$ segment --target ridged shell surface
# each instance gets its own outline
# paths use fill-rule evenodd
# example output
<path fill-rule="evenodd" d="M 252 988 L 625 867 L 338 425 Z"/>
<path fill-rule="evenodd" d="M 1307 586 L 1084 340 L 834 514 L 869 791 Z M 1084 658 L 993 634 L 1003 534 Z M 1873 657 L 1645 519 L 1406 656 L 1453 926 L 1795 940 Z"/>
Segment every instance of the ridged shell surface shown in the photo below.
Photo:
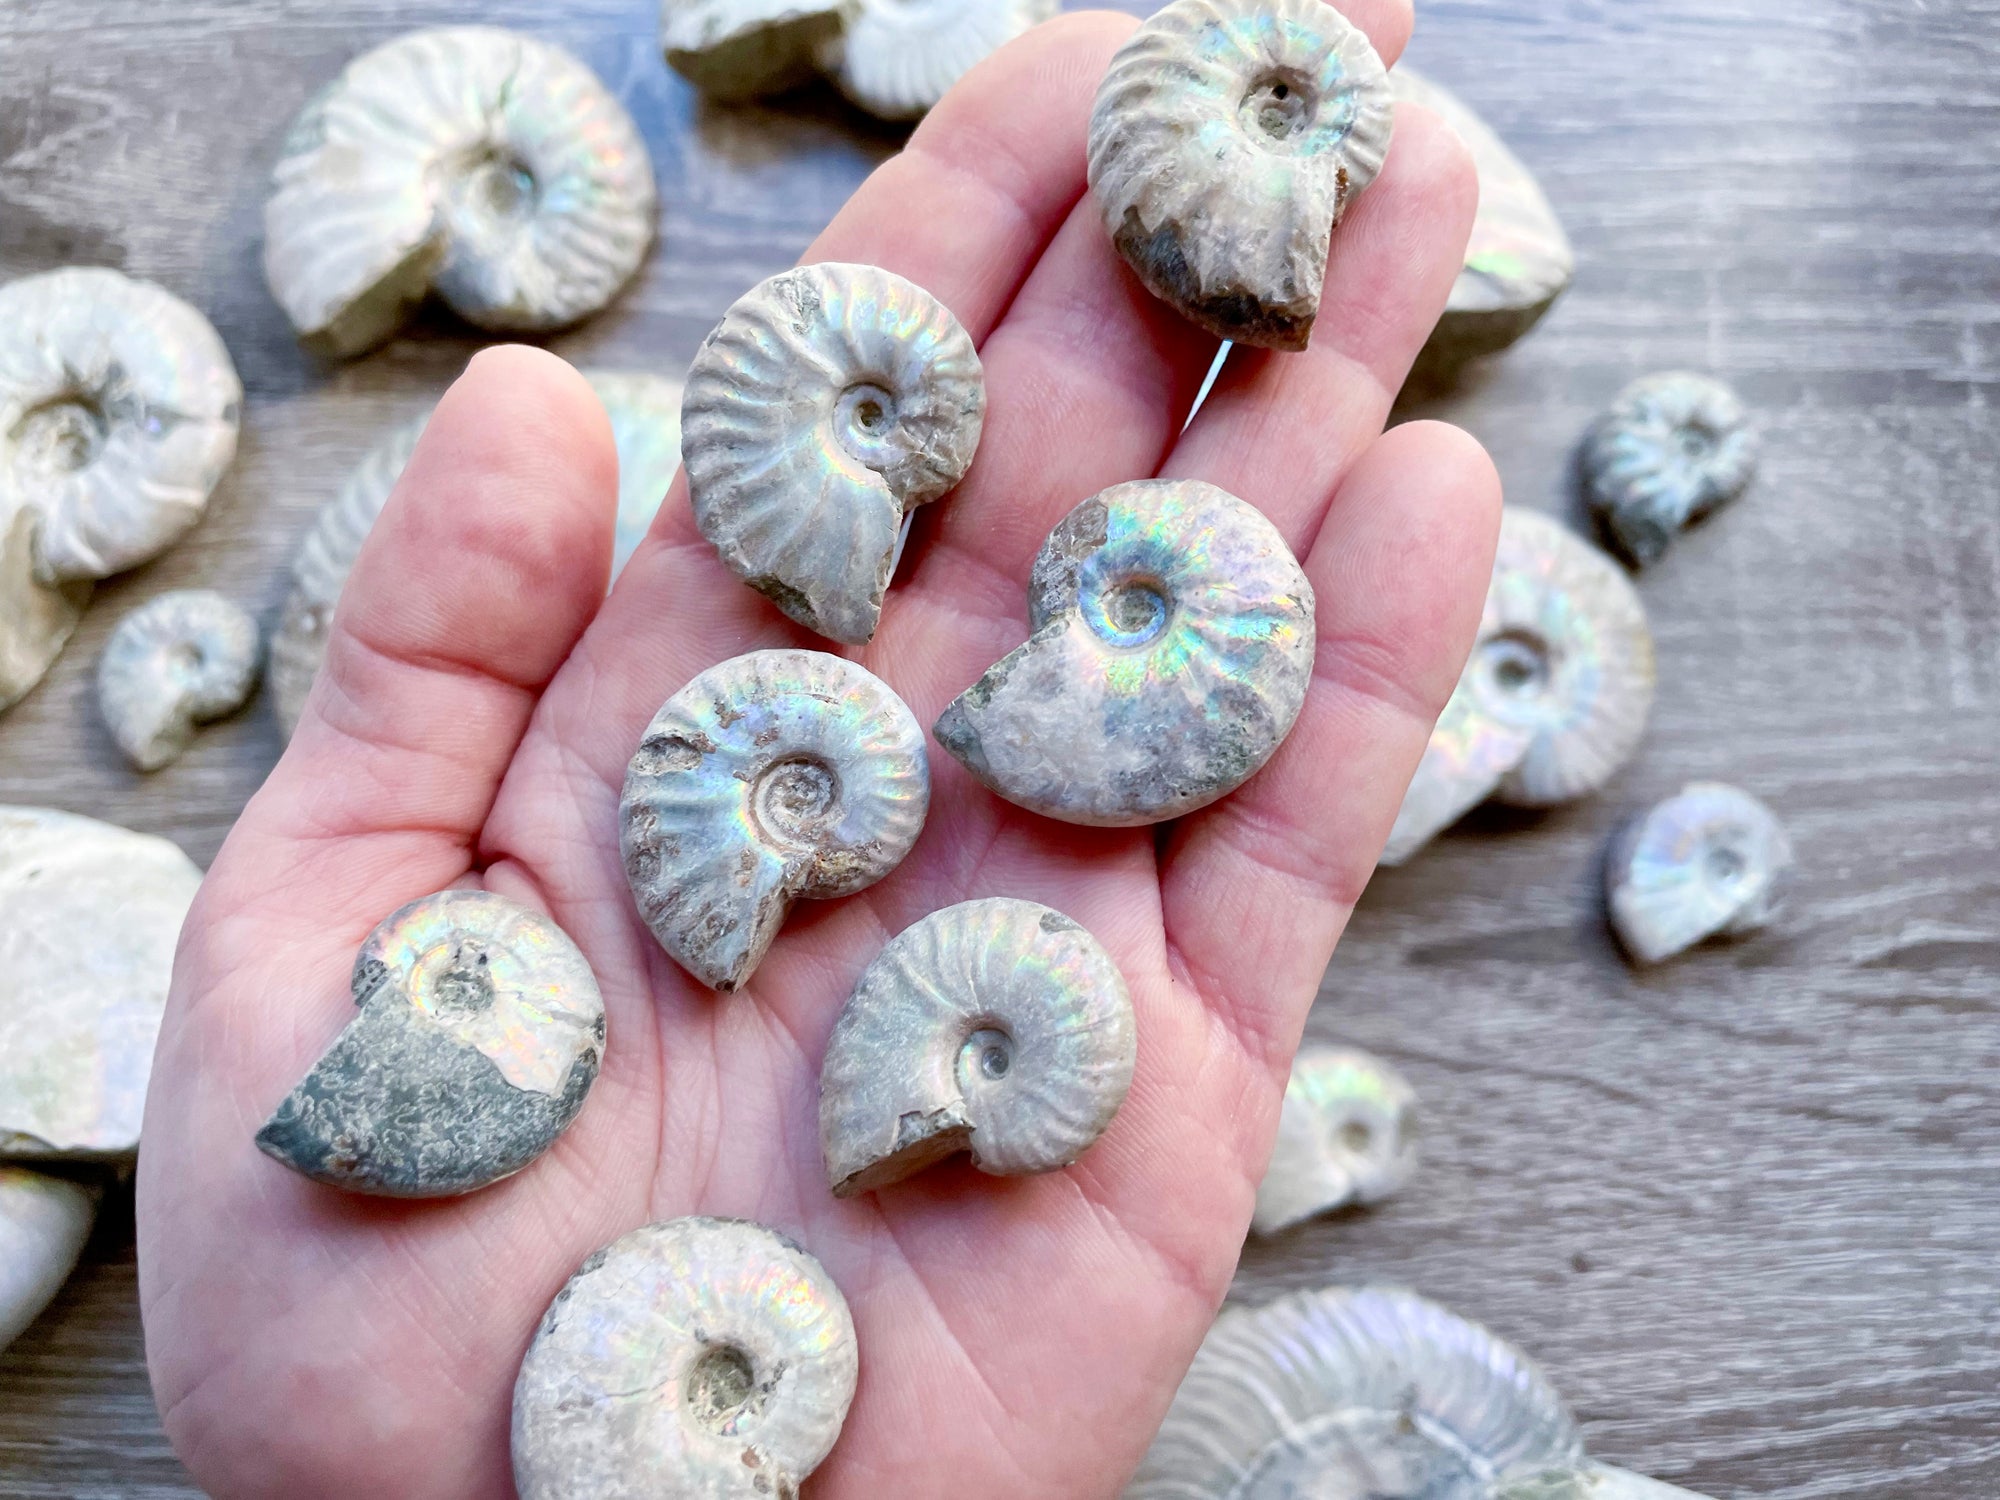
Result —
<path fill-rule="evenodd" d="M 657 199 L 650 158 L 628 113 L 588 68 L 560 48 L 496 27 L 462 26 L 410 32 L 354 59 L 302 112 L 284 143 L 265 210 L 265 270 L 273 292 L 307 346 L 333 357 L 357 354 L 388 339 L 427 293 L 434 291 L 461 316 L 485 328 L 532 331 L 564 327 L 600 310 L 635 273 L 654 237 Z"/>
<path fill-rule="evenodd" d="M 1759 435 L 1735 392 L 1718 380 L 1699 374 L 1672 372 L 1645 377 L 1627 387 L 1593 426 L 1582 451 L 1582 468 L 1587 497 L 1604 530 L 1623 553 L 1641 567 L 1658 561 L 1682 529 L 1743 494 L 1756 474 Z"/>
<path fill-rule="evenodd" d="M 1578 1468 L 1551 1471 L 1508 1484 L 1501 1489 L 1494 1500 L 1709 1500 L 1693 1492 L 1608 1465 L 1589 1463 Z"/>
<path fill-rule="evenodd" d="M 1383 166 L 1393 127 L 1393 102 L 1384 67 L 1364 34 L 1324 0 L 1174 0 L 1148 19 L 1115 54 L 1096 97 L 1088 139 L 1089 180 L 1117 250 L 1151 291 L 1217 337 L 1288 351 L 1306 347 L 1318 311 L 1333 229 Z"/>
<path fill-rule="evenodd" d="M 1254 508 L 1210 484 L 1152 480 L 1117 485 L 1077 507 L 1052 531 L 1033 565 L 1029 587 L 1030 637 L 951 704 L 935 725 L 936 739 L 990 789 L 1020 806 L 1066 822 L 1104 826 L 1146 825 L 1182 816 L 1229 794 L 1266 763 L 1295 724 L 1310 680 L 1315 646 L 1314 597 L 1307 579 L 1277 530 Z"/>
<path fill-rule="evenodd" d="M 1716 935 L 1740 935 L 1765 927 L 1774 916 L 1788 882 L 1794 858 L 1789 838 L 1773 812 L 1754 796 L 1726 784 L 1699 781 L 1653 807 L 1619 832 L 1607 862 L 1607 898 L 1612 924 L 1628 954 L 1642 964 L 1658 963 Z"/>
<path fill-rule="evenodd" d="M 268 684 L 278 719 L 287 737 L 295 729 L 309 690 L 324 660 L 332 616 L 341 591 L 365 541 L 414 451 L 429 417 L 400 425 L 366 454 L 333 498 L 322 505 L 298 547 L 291 565 L 291 586 L 271 641 Z M 619 498 L 613 564 L 614 580 L 648 530 L 680 463 L 679 423 L 682 388 L 678 381 L 639 373 L 585 371 L 610 418 L 619 461 Z"/>
<path fill-rule="evenodd" d="M 159 595 L 123 617 L 108 640 L 97 669 L 97 695 L 101 716 L 122 752 L 137 769 L 151 771 L 171 763 L 187 749 L 198 726 L 225 717 L 243 706 L 255 689 L 262 648 L 257 623 L 244 609 L 212 590 L 182 590 Z"/>
<path fill-rule="evenodd" d="M 1302 1047 L 1294 1061 L 1284 1098 L 1274 1152 L 1259 1186 L 1251 1231 L 1267 1236 L 1345 1205 L 1376 1203 L 1397 1192 L 1408 1180 L 1416 1165 L 1417 1121 L 1415 1090 L 1382 1059 L 1357 1049 L 1328 1046 Z"/>
<path fill-rule="evenodd" d="M 472 1191 L 524 1168 L 549 1147 L 576 1116 L 597 1073 L 605 1041 L 605 1010 L 596 980 L 580 949 L 551 920 L 502 896 L 475 890 L 451 890 L 420 898 L 386 917 L 362 944 L 350 984 L 359 1012 L 255 1137 L 260 1150 L 307 1176 L 353 1192 L 403 1198 L 448 1196 Z"/>
<path fill-rule="evenodd" d="M 35 540 L 41 520 L 36 512 L 26 508 L 8 510 L 9 500 L 0 495 L 0 712 L 18 702 L 42 680 L 74 632 L 94 588 L 88 580 L 50 586 L 35 577 Z"/>
<path fill-rule="evenodd" d="M 1386 1500 L 1491 1500 L 1496 1483 L 1512 1475 L 1580 1464 L 1582 1453 L 1576 1426 L 1558 1395 L 1531 1361 L 1481 1328 L 1408 1291 L 1336 1288 L 1290 1295 L 1258 1309 L 1227 1308 L 1207 1336 L 1124 1500 Z"/>
<path fill-rule="evenodd" d="M 780 273 L 747 292 L 706 339 L 690 368 L 681 426 L 694 518 L 730 569 L 799 624 L 838 641 L 864 643 L 876 630 L 905 513 L 954 489 L 972 463 L 986 412 L 983 371 L 969 335 L 942 303 L 906 279 L 874 267 L 825 262 Z"/>
<path fill-rule="evenodd" d="M 1400 866 L 1437 835 L 1493 794 L 1500 782 L 1522 760 L 1533 737 L 1530 726 L 1498 720 L 1484 709 L 1464 676 L 1434 726 L 1424 754 L 1408 788 L 1379 862 L 1384 867 Z"/>
<path fill-rule="evenodd" d="M 1136 1033 L 1129 992 L 1115 964 L 1097 941 L 1071 918 L 1035 902 L 987 897 L 936 911 L 900 933 L 864 971 L 834 1028 L 821 1071 L 820 1126 L 829 1183 L 840 1198 L 884 1187 L 963 1149 L 979 1169 L 999 1176 L 1045 1172 L 1067 1166 L 1099 1138 L 1126 1097 L 1135 1063 Z"/>
<path fill-rule="evenodd" d="M 62 1287 L 89 1236 L 96 1214 L 98 1194 L 85 1184 L 12 1166 L 0 1166 L 0 1352 L 28 1327 Z"/>
<path fill-rule="evenodd" d="M 739 656 L 706 670 L 669 698 L 649 725 L 628 768 L 620 809 L 622 852 L 639 912 L 666 951 L 703 984 L 724 991 L 742 987 L 762 959 L 795 897 L 832 898 L 855 893 L 888 875 L 915 844 L 928 809 L 930 777 L 921 728 L 894 690 L 857 664 L 820 652 L 773 649 Z"/>
<path fill-rule="evenodd" d="M 44 585 L 102 578 L 154 558 L 195 525 L 236 450 L 243 389 L 224 345 L 203 315 L 162 288 L 107 269 L 78 267 L 31 276 L 0 286 L 0 532 L 18 546 L 17 521 L 23 511 L 36 515 L 33 568 Z"/>
<path fill-rule="evenodd" d="M 143 1106 L 180 928 L 202 878 L 200 870 L 173 843 L 49 808 L 0 807 L 0 1156 L 119 1159 L 137 1150 Z"/>
<path fill-rule="evenodd" d="M 884 119 L 913 119 L 927 112 L 971 68 L 1000 47 L 1060 11 L 1060 0 L 859 0 L 842 34 L 822 49 L 820 63 L 851 101 Z"/>
<path fill-rule="evenodd" d="M 779 92 L 809 80 L 819 51 L 837 39 L 850 5 L 847 0 L 664 0 L 661 9 L 661 42 L 669 66 L 717 100 L 738 100 Z"/>
<path fill-rule="evenodd" d="M 1575 272 L 1575 255 L 1568 237 L 1536 178 L 1499 136 L 1468 104 L 1443 86 L 1399 63 L 1389 77 L 1397 101 L 1418 104 L 1440 115 L 1471 152 L 1479 179 L 1479 206 L 1462 268 L 1443 316 L 1426 349 L 1426 357 L 1448 365 L 1503 349 L 1531 331 L 1568 287 Z"/>
<path fill-rule="evenodd" d="M 743 1221 L 685 1218 L 643 1226 L 589 1257 L 552 1302 L 522 1363 L 513 1397 L 512 1459 L 520 1500 L 743 1500 L 791 1497 L 835 1445 L 853 1397 L 858 1371 L 856 1336 L 845 1299 L 818 1261 L 775 1230 Z"/>

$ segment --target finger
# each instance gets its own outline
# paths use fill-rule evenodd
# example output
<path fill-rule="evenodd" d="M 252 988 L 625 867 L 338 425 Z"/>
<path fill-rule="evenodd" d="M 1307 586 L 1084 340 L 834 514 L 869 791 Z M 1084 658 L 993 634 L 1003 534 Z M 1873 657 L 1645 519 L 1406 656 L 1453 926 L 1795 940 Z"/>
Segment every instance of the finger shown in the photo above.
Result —
<path fill-rule="evenodd" d="M 287 752 L 243 816 L 237 838 L 286 847 L 276 861 L 245 861 L 281 870 L 287 892 L 302 882 L 322 900 L 365 891 L 370 922 L 396 904 L 383 889 L 419 895 L 447 884 L 467 870 L 472 846 L 544 686 L 563 661 L 600 603 L 608 571 L 616 498 L 616 457 L 604 409 L 581 375 L 555 356 L 523 346 L 482 351 L 443 398 L 357 560 L 336 610 L 324 662 Z"/>
<path fill-rule="evenodd" d="M 1399 105 L 1396 131 L 1382 173 L 1336 231 L 1324 299 L 1308 350 L 1294 355 L 1235 348 L 1209 397 L 1166 463 L 1166 474 L 1206 479 L 1255 504 L 1269 516 L 1301 557 L 1310 548 L 1328 497 L 1335 493 L 1348 467 L 1379 434 L 1408 370 L 1443 311 L 1461 265 L 1479 195 L 1476 174 L 1467 150 L 1436 114 Z"/>
<path fill-rule="evenodd" d="M 1162 865 L 1162 894 L 1171 950 L 1184 975 L 1214 1004 L 1253 1057 L 1283 1073 L 1339 933 L 1368 879 L 1436 718 L 1457 681 L 1478 624 L 1496 544 L 1501 488 L 1491 461 L 1475 440 L 1442 423 L 1399 426 L 1379 440 L 1352 466 L 1304 564 L 1316 594 L 1316 671 L 1297 726 L 1271 762 L 1239 792 L 1177 827 Z"/>

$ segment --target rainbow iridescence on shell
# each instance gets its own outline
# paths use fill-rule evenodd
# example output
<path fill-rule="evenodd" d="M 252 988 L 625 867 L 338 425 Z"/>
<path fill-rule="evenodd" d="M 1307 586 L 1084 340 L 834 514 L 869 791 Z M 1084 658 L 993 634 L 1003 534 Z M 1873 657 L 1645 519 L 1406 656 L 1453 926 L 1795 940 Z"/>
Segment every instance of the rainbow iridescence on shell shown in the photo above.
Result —
<path fill-rule="evenodd" d="M 1782 898 L 1793 863 L 1792 843 L 1774 813 L 1756 797 L 1724 783 L 1696 782 L 1646 811 L 1619 834 L 1606 867 L 1607 895 L 1612 923 L 1628 953 L 1642 963 L 1660 962 L 1714 935 L 1742 935 L 1769 924 Z"/>
<path fill-rule="evenodd" d="M 512 1437 L 514 1475 L 522 1500 L 648 1500 L 666 1494 L 708 1497 L 753 1493 L 750 1476 L 764 1477 L 767 1495 L 790 1495 L 834 1445 L 853 1397 L 858 1370 L 854 1327 L 842 1294 L 816 1260 L 776 1231 L 742 1221 L 688 1218 L 643 1226 L 590 1257 L 551 1303 L 522 1365 L 514 1391 Z"/>
<path fill-rule="evenodd" d="M 831 1185 L 839 1197 L 887 1185 L 959 1150 L 968 1150 L 979 1169 L 1001 1176 L 1051 1171 L 1071 1163 L 1101 1135 L 1127 1094 L 1136 1057 L 1136 1033 L 1129 992 L 1114 962 L 1098 942 L 1072 919 L 1035 902 L 989 897 L 935 911 L 896 936 L 864 971 L 833 1030 L 820 1076 L 821 1139 Z"/>
<path fill-rule="evenodd" d="M 1285 1094 L 1276 1144 L 1259 1189 L 1252 1225 L 1255 1233 L 1271 1234 L 1316 1215 L 1353 1203 L 1374 1203 L 1388 1197 L 1406 1183 L 1416 1164 L 1416 1098 L 1409 1084 L 1383 1060 L 1353 1048 L 1306 1045 L 1295 1057 Z"/>
<path fill-rule="evenodd" d="M 930 778 L 921 728 L 894 691 L 859 665 L 825 653 L 775 649 L 750 653 L 711 667 L 669 698 L 648 726 L 629 768 L 619 809 L 625 866 L 642 916 L 668 953 L 706 985 L 731 990 L 745 983 L 773 939 L 794 897 L 829 898 L 851 894 L 886 876 L 914 845 L 929 805 Z"/>

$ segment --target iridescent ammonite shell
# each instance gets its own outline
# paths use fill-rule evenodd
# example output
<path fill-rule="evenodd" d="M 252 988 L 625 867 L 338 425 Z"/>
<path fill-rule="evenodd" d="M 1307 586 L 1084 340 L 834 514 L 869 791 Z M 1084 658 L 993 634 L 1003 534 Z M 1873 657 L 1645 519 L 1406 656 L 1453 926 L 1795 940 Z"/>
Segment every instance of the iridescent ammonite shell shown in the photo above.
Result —
<path fill-rule="evenodd" d="M 363 544 L 414 451 L 428 416 L 397 427 L 361 460 L 334 498 L 322 504 L 291 563 L 291 585 L 270 644 L 268 686 L 280 724 L 288 737 L 295 728 L 311 686 L 323 662 L 335 604 Z M 646 534 L 679 465 L 680 382 L 638 373 L 584 372 L 609 414 L 619 461 L 618 515 L 613 563 L 614 579 Z"/>
<path fill-rule="evenodd" d="M 12 704 L 40 680 L 72 632 L 90 593 L 89 583 L 158 556 L 197 522 L 236 449 L 242 389 L 226 348 L 201 313 L 159 287 L 101 268 L 67 268 L 0 285 L 0 709 Z"/>
<path fill-rule="evenodd" d="M 628 113 L 588 68 L 560 48 L 501 28 L 460 26 L 410 32 L 358 57 L 299 115 L 283 145 L 265 210 L 265 270 L 274 294 L 308 348 L 337 358 L 358 354 L 388 339 L 432 290 L 459 315 L 484 328 L 534 332 L 567 326 L 603 308 L 636 271 L 654 237 L 657 199 L 650 158 Z"/>
<path fill-rule="evenodd" d="M 960 1151 L 969 1151 L 976 1168 L 999 1176 L 1055 1171 L 1073 1162 L 1101 1136 L 1127 1095 L 1136 1058 L 1136 1031 L 1129 993 L 1115 962 L 1077 922 L 1036 902 L 988 897 L 933 912 L 895 937 L 863 973 L 834 1027 L 820 1075 L 820 1130 L 829 1181 L 836 1197 L 847 1197 L 886 1186 Z"/>
<path fill-rule="evenodd" d="M 1285 1095 L 1273 1154 L 1258 1190 L 1251 1231 L 1267 1236 L 1342 1206 L 1379 1202 L 1402 1188 L 1415 1168 L 1417 1140 L 1416 1094 L 1402 1076 L 1380 1059 L 1358 1049 L 1307 1045 L 1296 1055 Z"/>
<path fill-rule="evenodd" d="M 969 335 L 943 304 L 909 281 L 874 267 L 823 262 L 774 275 L 737 301 L 705 341 L 689 371 L 681 427 L 694 518 L 730 569 L 794 620 L 819 634 L 850 643 L 867 642 L 876 630 L 905 513 L 954 489 L 971 465 L 984 420 L 983 370 Z"/>
<path fill-rule="evenodd" d="M 520 1500 L 756 1500 L 787 1500 L 833 1448 L 851 1403 L 859 1373 L 855 1332 L 845 1300 L 818 1260 L 773 1229 L 742 1221 L 692 1217 L 643 1226 L 590 1256 L 550 1303 L 521 1366 L 513 1394 L 512 1461 Z"/>
<path fill-rule="evenodd" d="M 1531 172 L 1477 113 L 1454 93 L 1400 63 L 1388 76 L 1397 101 L 1419 104 L 1439 114 L 1466 145 L 1477 167 L 1480 195 L 1473 231 L 1445 312 L 1426 349 L 1426 360 L 1447 367 L 1506 348 L 1531 331 L 1568 287 L 1575 272 L 1575 252 L 1543 190 Z"/>
<path fill-rule="evenodd" d="M 850 0 L 661 0 L 661 40 L 667 64 L 706 93 L 719 100 L 738 100 L 779 92 L 807 81 L 812 76 L 817 52 L 839 37 Z"/>
<path fill-rule="evenodd" d="M 0 1164 L 0 1352 L 33 1322 L 66 1280 L 88 1238 L 96 1216 L 98 1194 L 92 1187 L 67 1179 Z"/>
<path fill-rule="evenodd" d="M 740 989 L 761 961 L 795 898 L 832 898 L 856 893 L 886 876 L 914 846 L 927 812 L 930 781 L 921 728 L 894 690 L 859 665 L 825 653 L 774 649 L 735 657 L 703 672 L 667 700 L 648 727 L 629 766 L 620 807 L 622 853 L 639 912 L 667 952 L 702 983 L 721 991 Z"/>
<path fill-rule="evenodd" d="M 1228 795 L 1269 760 L 1297 720 L 1311 676 L 1315 644 L 1314 597 L 1307 579 L 1277 530 L 1252 506 L 1205 482 L 1152 480 L 1116 485 L 1076 508 L 1052 531 L 1033 565 L 1029 586 L 1030 640 L 1003 659 L 948 707 L 933 729 L 938 741 L 990 789 L 1018 805 L 1066 822 L 1104 826 L 1143 825 L 1176 818 Z"/>
<path fill-rule="evenodd" d="M 1586 1463 L 1580 1467 L 1550 1471 L 1505 1484 L 1493 1500 L 1709 1500 L 1706 1496 L 1601 1463 Z"/>
<path fill-rule="evenodd" d="M 1679 531 L 1741 495 L 1755 476 L 1760 446 L 1757 433 L 1736 393 L 1717 379 L 1697 374 L 1673 372 L 1646 377 L 1627 387 L 1592 428 L 1582 450 L 1582 468 L 1587 498 L 1607 534 L 1636 565 L 1648 565 L 1662 557 Z"/>
<path fill-rule="evenodd" d="M 1739 936 L 1765 927 L 1775 915 L 1792 871 L 1793 855 L 1789 838 L 1770 808 L 1747 793 L 1722 783 L 1696 782 L 1658 804 L 1623 828 L 1614 840 L 1605 871 L 1611 922 L 1626 952 L 1639 964 L 1658 963 L 1716 935 Z"/>
<path fill-rule="evenodd" d="M 1060 12 L 1060 0 L 858 0 L 844 31 L 821 49 L 820 63 L 851 101 L 886 120 L 915 119 L 926 112 L 972 67 L 1004 44 Z"/>
<path fill-rule="evenodd" d="M 1254 1310 L 1226 1308 L 1206 1339 L 1124 1500 L 1269 1499 L 1296 1496 L 1330 1500 L 1491 1500 L 1496 1485 L 1514 1476 L 1582 1463 L 1578 1430 L 1559 1396 L 1531 1361 L 1484 1330 L 1407 1291 L 1335 1288 L 1295 1294 Z"/>
<path fill-rule="evenodd" d="M 255 690 L 262 648 L 257 623 L 244 609 L 211 590 L 182 590 L 160 595 L 122 618 L 106 644 L 98 665 L 97 694 L 101 715 L 126 758 L 141 771 L 156 770 L 174 761 L 187 749 L 198 726 L 223 718 L 241 708 Z"/>
<path fill-rule="evenodd" d="M 120 1159 L 136 1151 L 145 1096 L 180 928 L 202 878 L 200 870 L 172 843 L 93 820 L 44 808 L 0 807 L 0 1156 Z"/>
<path fill-rule="evenodd" d="M 259 1149 L 310 1178 L 350 1191 L 399 1198 L 440 1197 L 470 1192 L 519 1171 L 543 1153 L 573 1120 L 597 1074 L 605 1040 L 605 1008 L 595 977 L 581 951 L 551 920 L 504 897 L 479 890 L 447 890 L 410 902 L 377 925 L 358 953 L 350 985 L 359 1011 L 257 1134 Z"/>
<path fill-rule="evenodd" d="M 1518 806 L 1541 807 L 1575 799 L 1601 788 L 1636 753 L 1656 687 L 1653 642 L 1642 605 L 1627 576 L 1611 559 L 1546 515 L 1509 506 L 1504 510 L 1495 568 L 1477 640 L 1454 695 L 1437 724 L 1404 802 L 1381 862 L 1396 865 L 1488 795 Z"/>
<path fill-rule="evenodd" d="M 1318 310 L 1333 228 L 1381 169 L 1393 127 L 1393 103 L 1384 67 L 1363 33 L 1323 0 L 1173 0 L 1144 23 L 1116 53 L 1098 92 L 1088 136 L 1089 179 L 1117 250 L 1151 291 L 1220 339 L 1287 350 L 1305 348 Z"/>

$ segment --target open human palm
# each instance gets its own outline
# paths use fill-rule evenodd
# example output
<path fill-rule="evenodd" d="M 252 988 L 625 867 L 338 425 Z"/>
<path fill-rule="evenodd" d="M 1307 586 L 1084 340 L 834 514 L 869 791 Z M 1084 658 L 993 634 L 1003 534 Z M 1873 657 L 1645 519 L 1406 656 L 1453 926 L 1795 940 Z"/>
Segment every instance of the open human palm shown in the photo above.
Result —
<path fill-rule="evenodd" d="M 149 1101 L 139 1181 L 141 1283 L 153 1379 L 170 1437 L 195 1476 L 217 1496 L 506 1497 L 510 1387 L 541 1312 L 588 1253 L 642 1223 L 699 1211 L 781 1227 L 826 1264 L 854 1311 L 863 1373 L 844 1436 L 808 1488 L 824 1500 L 1112 1496 L 1136 1463 L 1228 1285 L 1308 1004 L 1470 643 L 1493 551 L 1499 484 L 1478 445 L 1446 426 L 1382 424 L 1458 269 L 1477 192 L 1464 152 L 1435 119 L 1404 110 L 1386 170 L 1337 233 L 1318 332 L 1304 355 L 1235 354 L 1193 423 L 1186 422 L 1215 345 L 1144 293 L 1116 259 L 1084 186 L 1084 136 L 1093 89 L 1130 18 L 1077 13 L 1041 28 L 978 67 L 839 214 L 807 257 L 878 263 L 937 294 L 982 345 L 990 408 L 975 468 L 957 493 L 920 511 L 876 640 L 857 654 L 926 722 L 1026 634 L 1024 587 L 1035 548 L 1062 514 L 1107 484 L 1157 474 L 1213 481 L 1264 510 L 1300 557 L 1317 592 L 1317 671 L 1297 729 L 1265 769 L 1231 798 L 1163 830 L 1079 830 L 1000 802 L 933 745 L 930 820 L 907 862 L 861 896 L 799 906 L 744 992 L 716 996 L 668 960 L 637 917 L 618 853 L 618 801 L 626 762 L 660 702 L 708 665 L 759 647 L 827 648 L 731 577 L 694 528 L 682 481 L 607 600 L 617 464 L 606 420 L 586 382 L 553 356 L 515 347 L 482 353 L 444 399 L 344 591 L 325 667 L 287 753 L 231 832 L 188 919 Z M 347 1019 L 353 951 L 378 920 L 409 899 L 453 884 L 481 884 L 549 912 L 591 959 L 609 1010 L 603 1070 L 575 1125 L 527 1171 L 462 1200 L 392 1202 L 341 1195 L 260 1156 L 252 1134 Z M 955 1161 L 873 1195 L 836 1202 L 820 1163 L 816 1079 L 827 1036 L 857 976 L 888 938 L 933 909 L 992 894 L 1034 899 L 1069 913 L 1105 943 L 1130 983 L 1140 1042 L 1132 1093 L 1100 1142 L 1067 1171 L 997 1180 Z M 1349 0 L 1343 7 L 1393 60 L 1410 28 L 1408 0 Z"/>

